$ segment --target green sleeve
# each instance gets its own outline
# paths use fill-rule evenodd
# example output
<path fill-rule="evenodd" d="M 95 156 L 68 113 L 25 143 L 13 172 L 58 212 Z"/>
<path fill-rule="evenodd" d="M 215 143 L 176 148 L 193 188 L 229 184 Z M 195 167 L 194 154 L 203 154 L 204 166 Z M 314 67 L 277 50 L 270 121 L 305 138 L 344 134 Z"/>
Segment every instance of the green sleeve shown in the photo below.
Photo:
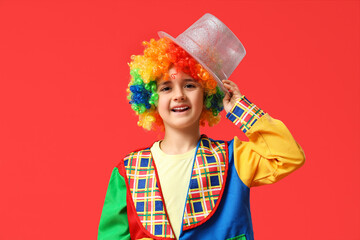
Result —
<path fill-rule="evenodd" d="M 124 179 L 119 173 L 118 169 L 114 167 L 109 183 L 99 224 L 98 233 L 98 240 L 130 240 L 129 226 L 128 222 L 126 204 L 126 184 Z"/>

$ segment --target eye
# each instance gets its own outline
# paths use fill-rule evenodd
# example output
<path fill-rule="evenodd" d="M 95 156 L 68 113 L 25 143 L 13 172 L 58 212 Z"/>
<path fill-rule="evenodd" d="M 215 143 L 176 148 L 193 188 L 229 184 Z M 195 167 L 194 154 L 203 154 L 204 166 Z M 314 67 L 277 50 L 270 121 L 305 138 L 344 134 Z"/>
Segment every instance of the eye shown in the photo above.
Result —
<path fill-rule="evenodd" d="M 189 83 L 185 85 L 185 88 L 196 88 L 196 85 L 194 84 Z"/>
<path fill-rule="evenodd" d="M 160 88 L 160 92 L 170 91 L 168 90 L 172 89 L 168 86 L 165 86 L 165 87 Z"/>

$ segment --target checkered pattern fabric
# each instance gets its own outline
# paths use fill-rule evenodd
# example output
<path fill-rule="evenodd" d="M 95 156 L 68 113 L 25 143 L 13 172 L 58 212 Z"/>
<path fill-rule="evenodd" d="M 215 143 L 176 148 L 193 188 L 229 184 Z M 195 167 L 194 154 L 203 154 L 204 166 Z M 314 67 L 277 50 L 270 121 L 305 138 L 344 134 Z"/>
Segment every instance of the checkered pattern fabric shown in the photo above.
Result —
<path fill-rule="evenodd" d="M 231 111 L 227 113 L 226 117 L 230 120 L 236 125 L 245 133 L 250 129 L 259 118 L 265 114 L 265 112 L 259 108 L 254 104 L 251 102 L 243 95 L 243 97 L 236 102 Z"/>
<path fill-rule="evenodd" d="M 184 214 L 183 225 L 184 230 L 190 228 L 195 224 L 197 224 L 206 219 L 206 218 L 216 206 L 218 200 L 225 183 L 227 158 L 227 147 L 224 141 L 212 141 L 203 134 L 194 163 L 192 175 L 190 180 L 189 191 Z"/>
<path fill-rule="evenodd" d="M 135 207 L 138 215 L 142 224 L 147 231 L 156 236 L 166 238 L 174 238 L 174 235 L 167 217 L 161 195 L 158 185 L 150 150 L 150 148 L 129 154 L 124 160 L 125 168 L 130 190 Z"/>

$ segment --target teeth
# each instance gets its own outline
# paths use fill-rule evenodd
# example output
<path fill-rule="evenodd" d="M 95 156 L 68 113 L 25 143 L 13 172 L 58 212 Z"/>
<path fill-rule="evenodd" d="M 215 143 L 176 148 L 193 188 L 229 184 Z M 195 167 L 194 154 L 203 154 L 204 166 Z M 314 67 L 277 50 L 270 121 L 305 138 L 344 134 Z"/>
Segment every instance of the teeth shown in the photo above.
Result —
<path fill-rule="evenodd" d="M 188 107 L 176 107 L 171 110 L 175 111 L 182 111 L 188 109 Z"/>

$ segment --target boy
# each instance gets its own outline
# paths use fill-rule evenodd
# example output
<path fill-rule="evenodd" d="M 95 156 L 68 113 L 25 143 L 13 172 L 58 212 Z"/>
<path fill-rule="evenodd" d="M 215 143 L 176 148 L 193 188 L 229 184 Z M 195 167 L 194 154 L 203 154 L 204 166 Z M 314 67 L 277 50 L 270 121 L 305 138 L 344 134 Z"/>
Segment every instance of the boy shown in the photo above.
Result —
<path fill-rule="evenodd" d="M 133 109 L 139 116 L 138 125 L 150 130 L 159 127 L 166 131 L 163 140 L 154 143 L 151 147 L 130 153 L 113 169 L 100 221 L 98 239 L 237 239 L 248 240 L 253 238 L 249 199 L 250 187 L 273 183 L 281 179 L 301 166 L 305 160 L 303 151 L 282 122 L 271 117 L 241 94 L 236 84 L 227 79 L 217 81 L 220 77 L 229 76 L 235 68 L 229 69 L 229 63 L 240 62 L 245 53 L 236 55 L 234 60 L 233 51 L 219 51 L 230 44 L 224 44 L 225 40 L 210 36 L 215 32 L 221 32 L 221 38 L 228 29 L 220 21 L 210 14 L 206 14 L 186 31 L 182 36 L 175 39 L 164 35 L 157 41 L 143 42 L 146 47 L 143 55 L 133 56 L 130 65 L 131 80 L 129 86 L 129 99 Z M 236 137 L 230 141 L 217 141 L 200 134 L 200 126 L 207 122 L 211 126 L 219 122 L 222 108 L 227 112 L 226 117 L 235 123 L 249 138 L 249 142 L 241 141 Z M 202 31 L 209 30 L 214 22 L 218 24 L 208 34 L 196 39 Z M 185 39 L 197 42 L 198 52 Z"/>

